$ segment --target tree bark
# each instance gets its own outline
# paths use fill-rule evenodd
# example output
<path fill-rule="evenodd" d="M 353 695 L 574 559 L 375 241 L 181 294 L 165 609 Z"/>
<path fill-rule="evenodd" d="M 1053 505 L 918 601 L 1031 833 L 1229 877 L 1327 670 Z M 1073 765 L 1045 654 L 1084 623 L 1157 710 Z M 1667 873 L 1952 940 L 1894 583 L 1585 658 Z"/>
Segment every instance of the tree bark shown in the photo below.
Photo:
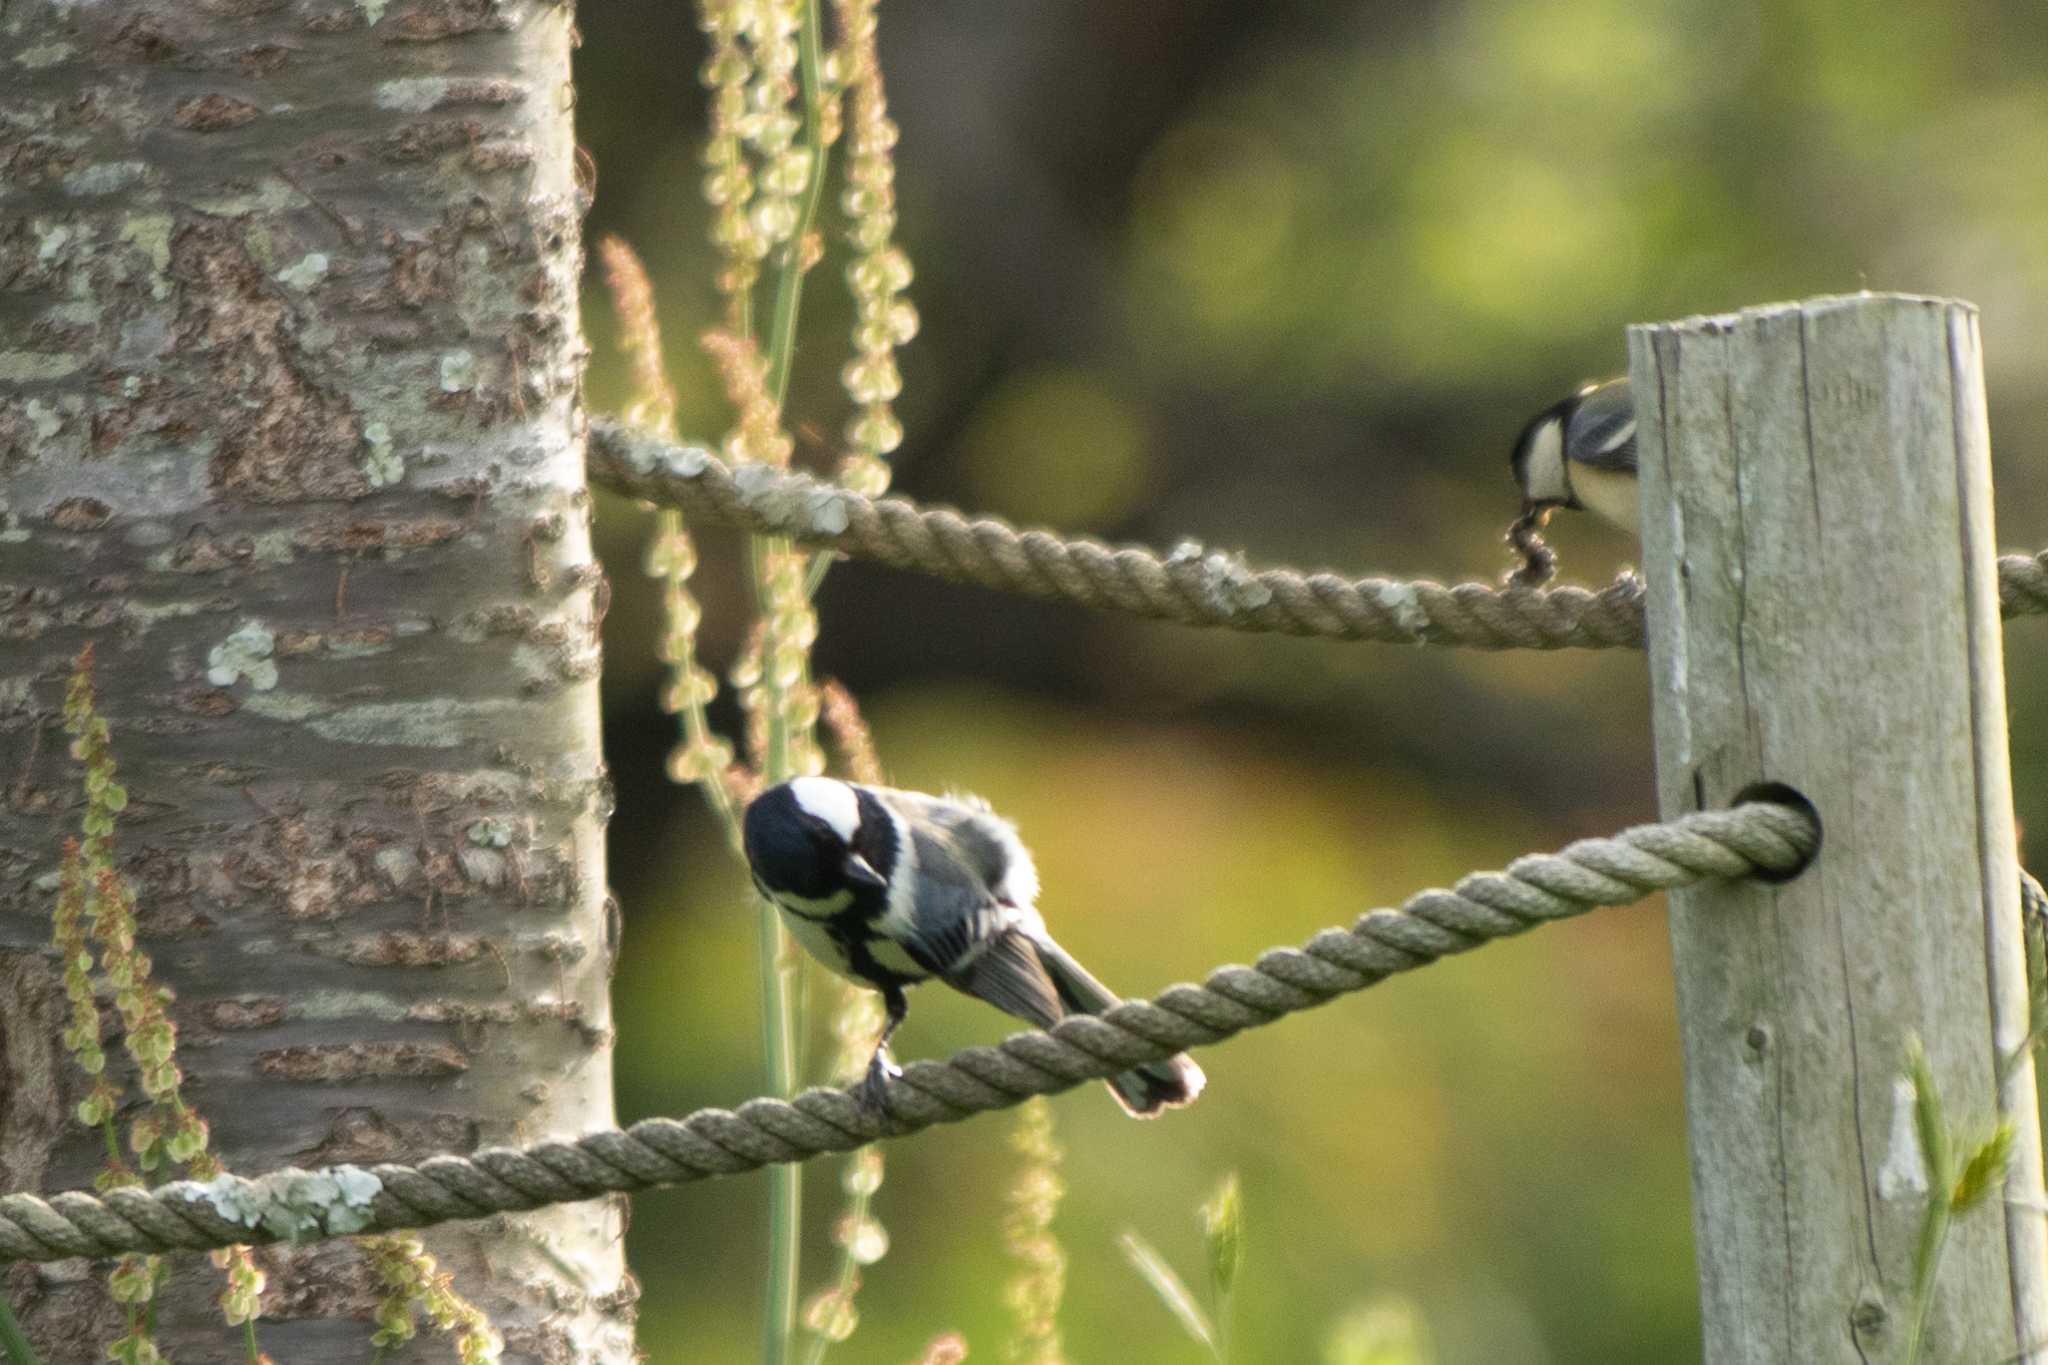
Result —
<path fill-rule="evenodd" d="M 129 802 L 115 840 L 158 977 L 172 988 L 188 1097 L 212 1124 L 215 1151 L 236 1171 L 395 1159 L 584 1131 L 612 1122 L 603 821 L 610 805 L 597 717 L 598 627 L 607 593 L 588 540 L 576 310 L 581 208 L 569 114 L 570 6 L 521 0 L 0 0 L 0 794 L 0 1186 L 49 1190 L 89 1183 L 102 1154 L 69 1112 L 83 1085 L 59 1042 L 66 1004 L 49 940 L 56 858 L 83 805 L 79 774 L 55 722 L 70 659 L 89 640 Z M 621 1262 L 622 1207 L 600 1200 L 436 1232 L 429 1247 L 508 1339 L 507 1360 L 629 1360 L 633 1288 Z M 349 1245 L 267 1250 L 262 1347 L 289 1365 L 365 1360 L 376 1286 Z M 121 1323 L 96 1266 L 14 1267 L 3 1283 L 46 1361 L 95 1360 Z M 177 1361 L 240 1359 L 241 1345 L 212 1302 L 222 1283 L 204 1257 L 176 1257 L 160 1302 L 157 1343 Z M 413 1358 L 448 1359 L 446 1342 L 412 1347 Z"/>

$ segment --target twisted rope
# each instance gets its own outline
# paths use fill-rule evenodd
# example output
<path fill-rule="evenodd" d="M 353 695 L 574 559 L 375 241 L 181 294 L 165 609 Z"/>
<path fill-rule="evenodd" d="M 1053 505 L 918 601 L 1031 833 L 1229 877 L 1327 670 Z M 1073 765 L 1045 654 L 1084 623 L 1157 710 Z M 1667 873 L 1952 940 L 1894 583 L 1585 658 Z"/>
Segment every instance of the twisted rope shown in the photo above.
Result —
<path fill-rule="evenodd" d="M 948 508 L 927 508 L 899 495 L 874 500 L 803 474 L 760 465 L 727 466 L 702 447 L 673 445 L 612 421 L 593 423 L 587 457 L 589 478 L 615 491 L 712 518 L 750 532 L 788 536 L 805 544 L 981 587 L 1192 625 L 1347 640 L 1464 646 L 1486 649 L 1642 648 L 1644 586 L 1631 574 L 1598 591 L 1569 586 L 1544 589 L 1302 573 L 1288 568 L 1251 569 L 1240 557 L 1187 542 L 1170 553 L 1018 529 L 995 517 L 968 518 Z M 2006 617 L 2048 613 L 2048 551 L 1998 560 L 2001 609 Z"/>
<path fill-rule="evenodd" d="M 1641 647 L 1644 636 L 1641 582 L 1626 575 L 1599 592 L 1577 587 L 1539 589 L 1310 574 L 1284 568 L 1252 569 L 1238 556 L 1186 542 L 1168 554 L 1016 528 L 1001 520 L 926 507 L 899 496 L 872 499 L 805 475 L 762 465 L 727 466 L 701 447 L 676 446 L 613 422 L 593 423 L 587 457 L 589 478 L 605 487 L 738 527 L 981 587 L 1185 624 L 1348 640 L 1531 649 Z"/>
<path fill-rule="evenodd" d="M 1997 559 L 2001 613 L 2005 617 L 2048 613 L 2048 549 L 2031 555 L 2002 555 Z"/>
<path fill-rule="evenodd" d="M 1270 949 L 1251 966 L 1221 966 L 1200 985 L 1175 985 L 1150 1002 L 1130 1000 L 1099 1017 L 1070 1017 L 1049 1031 L 1016 1034 L 995 1047 L 971 1047 L 944 1061 L 915 1061 L 888 1087 L 892 1114 L 887 1120 L 865 1108 L 850 1090 L 813 1088 L 789 1100 L 756 1098 L 731 1111 L 708 1107 L 680 1120 L 657 1118 L 572 1141 L 431 1157 L 419 1163 L 277 1172 L 254 1180 L 231 1176 L 157 1187 L 0 1196 L 0 1262 L 223 1246 L 412 1227 L 734 1174 L 859 1146 L 1065 1089 L 1254 1028 L 1455 953 L 1599 906 L 1629 904 L 1650 892 L 1717 878 L 1796 871 L 1813 855 L 1820 836 L 1810 815 L 1788 806 L 1758 802 L 1576 842 L 1554 855 L 1526 855 L 1499 872 L 1469 874 L 1452 890 L 1426 889 L 1397 909 L 1373 909 L 1348 929 L 1324 929 L 1299 947 Z"/>

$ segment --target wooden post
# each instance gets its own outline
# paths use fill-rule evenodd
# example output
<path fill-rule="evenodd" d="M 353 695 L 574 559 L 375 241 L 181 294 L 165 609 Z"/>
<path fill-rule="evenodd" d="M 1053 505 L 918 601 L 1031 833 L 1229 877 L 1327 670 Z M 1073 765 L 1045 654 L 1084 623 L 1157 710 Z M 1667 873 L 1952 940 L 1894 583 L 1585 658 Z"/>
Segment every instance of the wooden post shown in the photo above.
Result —
<path fill-rule="evenodd" d="M 2033 1067 L 2024 1059 L 1999 1087 L 1998 1064 L 2028 1030 L 1981 355 L 1975 309 L 1940 299 L 1864 294 L 1631 328 L 1659 784 L 1664 815 L 1725 806 L 1754 783 L 1786 783 L 1813 803 L 1824 825 L 1819 859 L 1791 883 L 1711 883 L 1671 894 L 1671 923 L 1687 1097 L 1706 1361 L 1865 1365 L 1899 1360 L 1913 1309 L 1913 1264 L 1928 1192 L 1902 1063 L 1909 1035 L 1922 1039 L 1946 1112 L 1967 1137 L 1984 1135 L 2001 1112 L 2017 1130 L 2005 1196 L 1955 1221 L 1940 1263 L 1920 1359 L 1928 1365 L 2048 1360 L 2048 1255 Z"/>

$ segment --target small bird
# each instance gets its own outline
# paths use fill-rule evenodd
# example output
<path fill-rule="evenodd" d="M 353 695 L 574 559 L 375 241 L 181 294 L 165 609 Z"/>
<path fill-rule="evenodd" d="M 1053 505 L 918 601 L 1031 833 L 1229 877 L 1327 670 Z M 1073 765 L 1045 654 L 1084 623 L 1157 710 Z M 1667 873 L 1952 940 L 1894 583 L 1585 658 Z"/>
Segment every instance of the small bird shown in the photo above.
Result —
<path fill-rule="evenodd" d="M 755 885 L 779 910 L 792 936 L 827 968 L 882 993 L 887 1019 L 861 1090 L 870 1105 L 886 1112 L 886 1080 L 902 1073 L 888 1061 L 887 1044 L 907 1013 L 905 987 L 935 978 L 1045 1029 L 1072 1014 L 1099 1014 L 1121 1002 L 1052 940 L 1035 905 L 1040 886 L 1034 864 L 1012 825 L 977 797 L 929 795 L 820 777 L 801 777 L 761 792 L 744 812 L 744 845 Z M 1135 1118 L 1191 1103 L 1206 1081 L 1193 1059 L 1181 1054 L 1118 1073 L 1106 1081 L 1118 1101 Z"/>
<path fill-rule="evenodd" d="M 1624 530 L 1638 530 L 1636 420 L 1628 381 L 1625 377 L 1587 384 L 1536 416 L 1523 429 L 1514 446 L 1510 467 L 1524 495 L 1524 515 L 1551 508 L 1590 509 Z"/>

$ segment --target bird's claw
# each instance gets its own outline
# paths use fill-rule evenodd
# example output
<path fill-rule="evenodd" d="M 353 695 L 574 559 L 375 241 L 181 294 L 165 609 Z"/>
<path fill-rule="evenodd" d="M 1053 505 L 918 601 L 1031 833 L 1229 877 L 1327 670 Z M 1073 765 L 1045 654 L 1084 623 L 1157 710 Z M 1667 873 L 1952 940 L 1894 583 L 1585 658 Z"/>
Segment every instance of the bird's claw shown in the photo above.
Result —
<path fill-rule="evenodd" d="M 878 1048 L 872 1057 L 865 1076 L 856 1093 L 859 1101 L 864 1108 L 884 1118 L 893 1120 L 895 1116 L 888 1090 L 889 1081 L 902 1077 L 904 1071 L 889 1059 L 886 1050 Z"/>
<path fill-rule="evenodd" d="M 1552 507 L 1526 503 L 1522 514 L 1509 527 L 1504 538 L 1520 559 L 1519 567 L 1504 577 L 1504 587 L 1542 587 L 1554 577 L 1556 572 L 1556 554 L 1544 541 L 1540 531 L 1547 525 Z"/>

